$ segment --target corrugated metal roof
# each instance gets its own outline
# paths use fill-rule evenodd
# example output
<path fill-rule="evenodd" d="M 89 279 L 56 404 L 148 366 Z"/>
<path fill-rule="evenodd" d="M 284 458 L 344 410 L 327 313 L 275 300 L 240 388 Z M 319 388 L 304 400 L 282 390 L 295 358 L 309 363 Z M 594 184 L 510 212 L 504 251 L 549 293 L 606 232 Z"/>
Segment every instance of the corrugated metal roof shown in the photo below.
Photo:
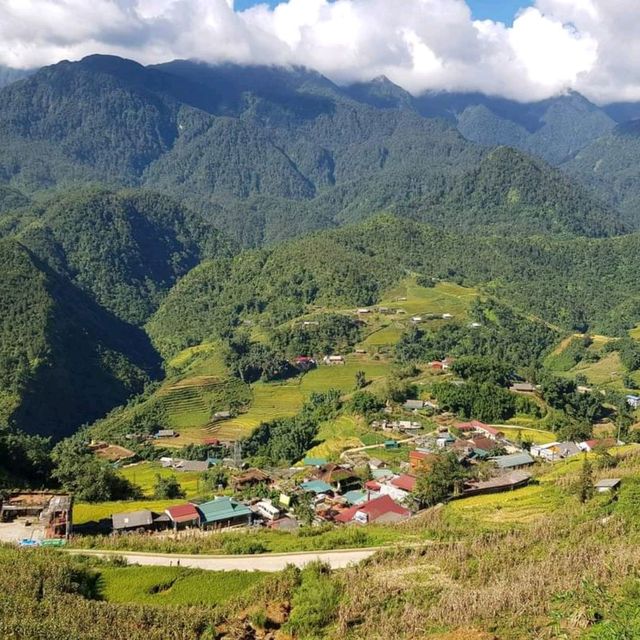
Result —
<path fill-rule="evenodd" d="M 113 514 L 112 517 L 112 525 L 114 529 L 122 529 L 142 527 L 152 525 L 154 520 L 153 513 L 149 510 L 140 510 L 137 511 Z"/>
<path fill-rule="evenodd" d="M 247 506 L 228 497 L 222 497 L 211 501 L 198 505 L 198 509 L 202 515 L 203 522 L 208 524 L 211 523 L 225 521 L 245 516 L 249 516 L 253 513 Z"/>
<path fill-rule="evenodd" d="M 312 492 L 318 494 L 332 492 L 333 488 L 327 483 L 321 480 L 314 480 L 305 482 L 300 485 L 303 490 Z"/>
<path fill-rule="evenodd" d="M 166 511 L 172 521 L 178 523 L 187 522 L 200 519 L 200 515 L 194 505 L 190 504 L 184 504 L 167 508 Z"/>
<path fill-rule="evenodd" d="M 367 499 L 367 493 L 363 491 L 359 490 L 353 490 L 345 493 L 343 497 L 349 504 L 354 505 L 359 504 Z"/>
<path fill-rule="evenodd" d="M 494 461 L 499 468 L 511 468 L 521 466 L 529 465 L 534 463 L 534 460 L 529 453 L 523 452 L 493 458 Z"/>

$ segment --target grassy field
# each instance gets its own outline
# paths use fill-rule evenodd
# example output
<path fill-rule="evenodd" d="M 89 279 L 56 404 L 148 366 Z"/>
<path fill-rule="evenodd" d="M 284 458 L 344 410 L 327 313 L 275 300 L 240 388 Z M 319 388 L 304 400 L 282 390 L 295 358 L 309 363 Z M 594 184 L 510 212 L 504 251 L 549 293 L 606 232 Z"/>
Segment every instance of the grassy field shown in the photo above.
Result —
<path fill-rule="evenodd" d="M 307 455 L 311 457 L 320 457 L 337 462 L 341 453 L 348 449 L 382 443 L 387 439 L 381 434 L 374 432 L 363 423 L 353 416 L 343 415 L 334 420 L 323 423 L 320 428 L 317 438 L 318 444 L 308 451 Z"/>
<path fill-rule="evenodd" d="M 131 501 L 118 501 L 95 503 L 78 503 L 74 505 L 73 514 L 73 521 L 75 525 L 80 525 L 92 522 L 98 522 L 104 519 L 110 519 L 112 514 L 147 509 L 156 512 L 163 512 L 167 507 L 183 503 L 185 500 L 135 500 Z"/>
<path fill-rule="evenodd" d="M 110 602 L 150 604 L 162 606 L 169 605 L 214 605 L 223 603 L 232 598 L 259 584 L 265 577 L 264 573 L 235 571 L 229 572 L 214 572 L 172 567 L 151 567 L 132 566 L 128 567 L 100 567 L 98 585 L 101 597 Z"/>
<path fill-rule="evenodd" d="M 146 462 L 122 468 L 118 471 L 122 476 L 142 489 L 146 497 L 153 498 L 154 487 L 156 480 L 156 476 L 167 477 L 175 476 L 186 494 L 186 498 L 192 498 L 200 494 L 200 478 L 201 474 L 196 472 L 177 472 L 171 469 L 163 468 L 157 463 Z"/>
<path fill-rule="evenodd" d="M 408 315 L 435 314 L 441 315 L 447 313 L 457 317 L 465 316 L 470 306 L 478 294 L 475 289 L 463 287 L 452 283 L 441 282 L 432 288 L 420 287 L 413 278 L 407 278 L 397 286 L 385 292 L 379 306 L 386 306 L 392 309 L 404 309 Z"/>
<path fill-rule="evenodd" d="M 527 440 L 535 444 L 547 444 L 555 441 L 556 437 L 552 432 L 544 430 L 513 426 L 505 426 L 501 425 L 499 428 L 509 440 L 516 441 L 519 431 L 522 435 L 522 439 Z"/>
<path fill-rule="evenodd" d="M 330 366 L 322 365 L 303 376 L 300 385 L 300 389 L 304 397 L 308 397 L 312 392 L 325 392 L 331 389 L 336 389 L 344 394 L 355 390 L 355 376 L 358 371 L 363 370 L 367 380 L 371 382 L 382 381 L 390 372 L 390 363 L 383 361 L 378 361 L 358 356 L 350 356 L 344 365 L 336 365 Z"/>

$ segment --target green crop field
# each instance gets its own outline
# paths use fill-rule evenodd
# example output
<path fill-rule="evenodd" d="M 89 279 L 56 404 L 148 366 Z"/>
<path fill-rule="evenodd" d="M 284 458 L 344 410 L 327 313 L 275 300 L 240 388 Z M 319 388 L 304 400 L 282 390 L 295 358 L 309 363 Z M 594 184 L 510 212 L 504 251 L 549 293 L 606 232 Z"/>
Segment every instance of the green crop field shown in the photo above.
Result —
<path fill-rule="evenodd" d="M 118 501 L 95 503 L 78 503 L 74 505 L 73 514 L 73 524 L 80 525 L 90 522 L 98 522 L 105 519 L 110 519 L 112 514 L 147 509 L 156 512 L 163 512 L 167 507 L 183 503 L 185 500 L 133 500 L 131 501 Z"/>
<path fill-rule="evenodd" d="M 515 441 L 518 436 L 518 432 L 520 432 L 523 440 L 531 442 L 534 444 L 547 444 L 556 440 L 555 436 L 552 432 L 539 429 L 535 429 L 526 427 L 508 426 L 500 425 L 499 428 L 509 440 Z"/>
<path fill-rule="evenodd" d="M 365 357 L 350 356 L 344 365 L 322 365 L 303 376 L 300 387 L 305 398 L 314 392 L 325 392 L 331 389 L 335 389 L 343 393 L 355 391 L 355 376 L 358 371 L 363 370 L 368 381 L 373 382 L 383 379 L 389 374 L 390 364 L 386 362 L 373 360 Z"/>
<path fill-rule="evenodd" d="M 397 343 L 407 327 L 407 324 L 397 321 L 392 321 L 390 324 L 382 326 L 381 328 L 373 332 L 361 343 L 361 347 L 366 349 L 369 348 L 382 347 L 395 345 Z"/>
<path fill-rule="evenodd" d="M 614 352 L 604 356 L 602 359 L 594 363 L 580 363 L 569 371 L 570 375 L 582 374 L 586 376 L 589 383 L 599 385 L 609 385 L 622 388 L 622 383 L 625 373 L 625 369 L 620 360 L 619 354 Z"/>
<path fill-rule="evenodd" d="M 196 472 L 179 472 L 167 468 L 163 468 L 157 463 L 144 462 L 142 463 L 122 468 L 119 471 L 120 475 L 141 488 L 145 496 L 150 498 L 153 497 L 154 487 L 156 480 L 156 476 L 159 475 L 164 478 L 174 476 L 179 482 L 182 488 L 185 492 L 187 498 L 192 498 L 200 495 L 200 478 L 201 474 Z"/>
<path fill-rule="evenodd" d="M 174 369 L 193 376 L 202 375 L 225 377 L 228 373 L 224 364 L 221 349 L 221 344 L 216 342 L 208 342 L 197 346 L 185 349 L 179 353 L 167 363 L 169 369 Z"/>
<path fill-rule="evenodd" d="M 257 585 L 264 579 L 266 574 L 258 572 L 231 571 L 227 572 L 213 572 L 173 567 L 151 567 L 132 566 L 128 567 L 100 567 L 98 583 L 100 594 L 106 601 L 113 602 L 161 605 L 214 605 L 223 603 Z"/>
<path fill-rule="evenodd" d="M 385 293 L 379 306 L 386 306 L 392 309 L 404 309 L 408 316 L 426 314 L 450 314 L 455 317 L 465 316 L 470 306 L 479 294 L 475 289 L 463 287 L 452 283 L 441 282 L 432 288 L 420 287 L 413 278 L 407 278 L 397 286 Z"/>

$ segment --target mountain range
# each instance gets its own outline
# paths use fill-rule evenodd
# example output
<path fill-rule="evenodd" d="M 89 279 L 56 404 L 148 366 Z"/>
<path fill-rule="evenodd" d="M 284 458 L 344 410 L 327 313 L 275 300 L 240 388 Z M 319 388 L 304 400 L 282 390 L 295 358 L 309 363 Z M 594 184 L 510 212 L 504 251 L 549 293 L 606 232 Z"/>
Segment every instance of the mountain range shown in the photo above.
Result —
<path fill-rule="evenodd" d="M 273 328 L 305 313 L 311 305 L 373 304 L 385 288 L 410 273 L 467 283 L 566 330 L 596 328 L 620 335 L 640 320 L 639 293 L 633 266 L 638 246 L 638 123 L 625 118 L 640 116 L 634 104 L 599 107 L 574 93 L 530 105 L 474 94 L 410 94 L 384 78 L 345 87 L 303 68 L 212 66 L 185 60 L 147 67 L 111 56 L 91 56 L 79 62 L 62 62 L 17 79 L 3 72 L 7 86 L 0 90 L 0 248 L 4 272 L 0 307 L 0 422 L 60 438 L 122 403 L 162 374 L 162 364 L 179 350 L 229 333 L 249 321 Z"/>

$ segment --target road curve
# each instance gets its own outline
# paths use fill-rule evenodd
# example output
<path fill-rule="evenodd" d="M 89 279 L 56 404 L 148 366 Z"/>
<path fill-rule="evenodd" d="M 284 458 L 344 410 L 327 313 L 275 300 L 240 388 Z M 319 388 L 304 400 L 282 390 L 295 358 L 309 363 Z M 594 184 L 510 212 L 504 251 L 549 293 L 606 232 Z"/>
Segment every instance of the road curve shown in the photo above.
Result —
<path fill-rule="evenodd" d="M 356 564 L 374 554 L 378 549 L 374 548 L 277 554 L 233 555 L 192 555 L 110 551 L 79 549 L 67 549 L 67 553 L 105 558 L 124 558 L 128 563 L 149 566 L 176 566 L 213 571 L 229 571 L 233 570 L 250 571 L 277 572 L 292 564 L 301 567 L 311 562 L 319 560 L 328 564 L 334 569 L 344 568 L 351 564 Z"/>

